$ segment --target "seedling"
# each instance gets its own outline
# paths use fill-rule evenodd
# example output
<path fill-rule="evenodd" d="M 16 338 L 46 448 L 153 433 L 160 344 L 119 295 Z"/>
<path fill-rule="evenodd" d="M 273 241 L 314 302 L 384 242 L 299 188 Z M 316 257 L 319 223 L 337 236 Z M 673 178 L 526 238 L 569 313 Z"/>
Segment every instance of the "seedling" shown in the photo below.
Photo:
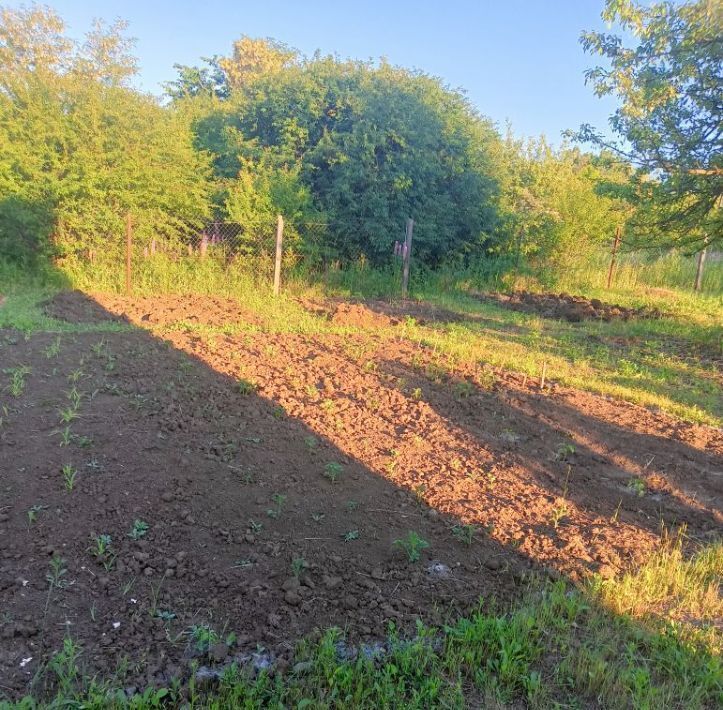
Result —
<path fill-rule="evenodd" d="M 291 567 L 292 573 L 294 577 L 299 578 L 302 573 L 309 566 L 305 559 L 301 558 L 295 558 L 292 560 Z"/>
<path fill-rule="evenodd" d="M 263 524 L 255 521 L 251 518 L 249 521 L 249 526 L 254 533 L 258 534 L 263 528 Z"/>
<path fill-rule="evenodd" d="M 59 354 L 61 338 L 58 336 L 53 343 L 46 348 L 44 352 L 47 359 L 55 358 Z"/>
<path fill-rule="evenodd" d="M 253 393 L 257 390 L 257 385 L 250 381 L 243 379 L 239 379 L 237 386 L 238 391 L 241 395 L 245 396 L 249 395 Z"/>
<path fill-rule="evenodd" d="M 110 535 L 106 534 L 101 534 L 92 539 L 93 545 L 88 549 L 91 553 L 104 567 L 107 572 L 112 569 L 116 556 L 112 549 L 112 539 Z"/>
<path fill-rule="evenodd" d="M 218 634 L 208 625 L 193 625 L 188 632 L 192 640 L 197 651 L 205 654 L 214 644 L 218 642 L 219 638 Z"/>
<path fill-rule="evenodd" d="M 456 382 L 453 389 L 455 396 L 459 399 L 465 399 L 471 397 L 474 393 L 474 385 L 466 380 L 461 380 Z"/>
<path fill-rule="evenodd" d="M 412 391 L 411 395 L 412 399 L 416 400 L 418 401 L 422 399 L 423 394 L 421 388 L 416 388 Z"/>
<path fill-rule="evenodd" d="M 72 442 L 73 436 L 70 425 L 69 425 L 59 432 L 56 431 L 55 433 L 60 433 L 61 436 L 60 447 L 68 446 Z"/>
<path fill-rule="evenodd" d="M 77 369 L 70 373 L 67 378 L 69 382 L 73 384 L 77 383 L 84 374 L 81 369 Z"/>
<path fill-rule="evenodd" d="M 565 443 L 558 446 L 555 456 L 556 460 L 563 461 L 567 461 L 570 456 L 574 454 L 576 450 L 574 445 Z"/>
<path fill-rule="evenodd" d="M 129 535 L 130 538 L 137 541 L 144 537 L 149 531 L 149 524 L 141 520 L 137 519 L 134 522 Z"/>
<path fill-rule="evenodd" d="M 312 513 L 311 516 L 314 521 L 314 522 L 319 523 L 325 518 L 325 514 L 323 513 Z"/>
<path fill-rule="evenodd" d="M 421 551 L 427 548 L 431 545 L 414 531 L 410 531 L 405 538 L 395 540 L 393 544 L 403 549 L 407 556 L 410 562 L 415 562 L 419 560 L 421 555 Z"/>
<path fill-rule="evenodd" d="M 66 490 L 69 492 L 72 492 L 77 474 L 77 470 L 73 468 L 71 464 L 68 463 L 63 466 L 61 470 Z"/>
<path fill-rule="evenodd" d="M 337 481 L 343 472 L 343 466 L 337 462 L 330 462 L 326 464 L 323 475 L 334 484 Z"/>
<path fill-rule="evenodd" d="M 65 560 L 54 554 L 49 564 L 49 571 L 46 575 L 46 580 L 48 581 L 50 589 L 57 588 L 61 588 L 65 586 L 64 578 L 67 573 L 67 569 L 65 566 Z"/>
<path fill-rule="evenodd" d="M 275 494 L 271 497 L 275 507 L 266 511 L 268 516 L 274 519 L 277 519 L 281 516 L 282 508 L 286 500 L 286 496 L 281 494 Z"/>
<path fill-rule="evenodd" d="M 234 563 L 231 567 L 234 568 L 243 569 L 252 566 L 253 564 L 252 560 L 245 558 L 241 558 Z"/>
<path fill-rule="evenodd" d="M 359 539 L 360 535 L 359 530 L 351 530 L 344 534 L 343 538 L 345 542 L 348 542 Z"/>
<path fill-rule="evenodd" d="M 348 502 L 347 500 L 346 507 L 347 511 L 351 512 L 357 510 L 359 506 L 358 502 L 353 500 L 349 500 Z"/>
<path fill-rule="evenodd" d="M 11 376 L 11 381 L 9 387 L 10 392 L 13 397 L 20 397 L 24 391 L 26 378 L 32 371 L 29 366 L 22 365 L 14 368 L 8 368 L 2 371 Z"/>
<path fill-rule="evenodd" d="M 76 407 L 67 407 L 67 408 L 57 410 L 59 411 L 60 419 L 62 424 L 67 424 L 72 421 L 79 417 Z"/>
<path fill-rule="evenodd" d="M 628 489 L 639 497 L 643 497 L 645 495 L 647 488 L 644 480 L 637 478 L 631 478 L 627 485 Z"/>
<path fill-rule="evenodd" d="M 304 439 L 306 446 L 310 449 L 316 449 L 318 446 L 318 440 L 316 437 L 312 436 L 308 436 Z"/>
<path fill-rule="evenodd" d="M 458 524 L 453 527 L 452 530 L 453 535 L 460 541 L 469 546 L 472 544 L 477 530 L 476 526 L 469 524 Z"/>
<path fill-rule="evenodd" d="M 554 529 L 558 529 L 559 523 L 569 514 L 569 508 L 567 502 L 564 498 L 559 498 L 556 507 L 553 507 L 551 515 L 551 519 Z"/>
<path fill-rule="evenodd" d="M 43 510 L 48 508 L 44 506 L 36 504 L 31 507 L 27 512 L 28 521 L 29 525 L 33 524 L 37 519 L 38 514 Z"/>
<path fill-rule="evenodd" d="M 76 411 L 78 409 L 83 396 L 81 392 L 74 386 L 71 390 L 66 393 L 67 398 L 70 400 L 73 406 Z"/>
<path fill-rule="evenodd" d="M 92 345 L 91 344 L 91 349 L 94 354 L 99 357 L 103 355 L 106 345 L 105 339 L 101 339 L 100 341 Z"/>

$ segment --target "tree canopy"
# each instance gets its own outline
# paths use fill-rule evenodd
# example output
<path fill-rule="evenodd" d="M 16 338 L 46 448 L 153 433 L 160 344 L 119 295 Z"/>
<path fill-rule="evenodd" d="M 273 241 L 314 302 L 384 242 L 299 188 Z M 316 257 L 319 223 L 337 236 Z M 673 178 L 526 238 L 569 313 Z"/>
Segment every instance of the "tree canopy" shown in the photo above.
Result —
<path fill-rule="evenodd" d="M 585 50 L 608 59 L 608 64 L 588 70 L 587 78 L 598 95 L 614 95 L 622 102 L 609 121 L 617 140 L 609 140 L 589 125 L 583 125 L 577 137 L 613 151 L 637 167 L 633 195 L 639 205 L 631 224 L 640 244 L 675 243 L 694 250 L 723 239 L 723 92 L 723 6 L 719 0 L 699 0 L 680 5 L 669 2 L 639 3 L 632 0 L 607 0 L 603 18 L 634 37 L 638 44 L 628 47 L 620 34 L 585 32 L 581 40 Z"/>

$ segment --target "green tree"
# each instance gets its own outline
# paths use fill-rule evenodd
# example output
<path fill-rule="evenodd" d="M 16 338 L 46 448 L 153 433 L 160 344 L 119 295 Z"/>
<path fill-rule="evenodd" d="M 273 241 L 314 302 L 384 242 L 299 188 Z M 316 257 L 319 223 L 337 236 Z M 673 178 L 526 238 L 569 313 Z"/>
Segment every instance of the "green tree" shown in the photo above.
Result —
<path fill-rule="evenodd" d="M 637 167 L 633 187 L 639 208 L 631 222 L 632 232 L 640 246 L 678 245 L 692 251 L 701 251 L 706 245 L 723 241 L 723 103 L 720 96 L 723 83 L 723 6 L 719 0 L 700 0 L 679 5 L 669 2 L 639 3 L 632 0 L 607 0 L 602 18 L 636 37 L 637 44 L 629 48 L 619 34 L 585 32 L 581 39 L 584 49 L 608 59 L 608 66 L 592 68 L 586 74 L 597 95 L 614 95 L 622 102 L 609 121 L 617 140 L 608 140 L 589 125 L 583 125 L 576 137 L 611 150 Z"/>

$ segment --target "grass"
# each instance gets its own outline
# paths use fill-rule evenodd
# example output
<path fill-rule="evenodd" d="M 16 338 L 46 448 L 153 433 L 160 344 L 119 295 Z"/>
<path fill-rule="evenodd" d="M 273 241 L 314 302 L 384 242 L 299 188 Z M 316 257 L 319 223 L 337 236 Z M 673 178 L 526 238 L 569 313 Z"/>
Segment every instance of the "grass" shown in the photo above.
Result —
<path fill-rule="evenodd" d="M 190 683 L 146 691 L 128 698 L 122 690 L 122 676 L 106 682 L 83 674 L 84 652 L 69 637 L 38 677 L 38 688 L 46 687 L 48 703 L 54 707 L 153 708 L 160 701 L 197 708 L 273 708 L 484 707 L 527 706 L 531 707 L 690 708 L 713 707 L 723 699 L 722 634 L 716 624 L 723 616 L 719 582 L 723 571 L 723 543 L 714 543 L 687 559 L 679 539 L 669 542 L 640 569 L 615 580 L 594 579 L 576 588 L 562 581 L 532 580 L 521 600 L 502 610 L 491 600 L 482 600 L 476 613 L 439 629 L 419 624 L 415 638 L 404 638 L 392 627 L 377 652 L 361 652 L 351 659 L 339 629 L 327 630 L 318 641 L 301 641 L 291 670 L 285 673 L 260 672 L 256 676 L 244 668 L 229 666 L 212 688 Z M 38 707 L 37 698 L 28 697 L 14 704 L 0 702 L 2 710 Z"/>

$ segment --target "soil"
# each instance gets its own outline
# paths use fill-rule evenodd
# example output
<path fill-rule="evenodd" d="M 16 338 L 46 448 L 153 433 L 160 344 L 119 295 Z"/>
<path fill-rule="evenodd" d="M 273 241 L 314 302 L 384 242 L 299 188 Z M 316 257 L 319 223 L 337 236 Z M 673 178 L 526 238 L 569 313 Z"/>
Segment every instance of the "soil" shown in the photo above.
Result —
<path fill-rule="evenodd" d="M 10 697 L 22 696 L 42 662 L 70 636 L 81 644 L 86 671 L 106 675 L 128 658 L 127 684 L 142 688 L 186 675 L 194 658 L 212 668 L 259 647 L 282 669 L 290 661 L 296 639 L 333 625 L 346 629 L 349 644 L 383 640 L 389 622 L 412 635 L 416 618 L 435 625 L 476 608 L 480 596 L 514 599 L 531 572 L 579 580 L 592 573 L 617 575 L 660 545 L 661 522 L 670 529 L 685 524 L 691 542 L 710 541 L 723 522 L 723 432 L 552 383 L 542 391 L 538 381 L 486 366 L 455 368 L 428 347 L 364 330 L 342 337 L 250 332 L 207 334 L 193 325 L 235 323 L 246 316 L 238 303 L 209 297 L 127 298 L 63 294 L 48 304 L 48 312 L 67 319 L 128 320 L 138 327 L 126 332 L 31 335 L 0 330 L 0 370 L 29 365 L 23 393 L 16 397 L 4 388 L 0 448 L 0 690 Z M 429 543 L 418 562 L 409 562 L 396 542 L 413 530 Z M 84 395 L 66 438 L 59 411 L 68 406 L 74 387 Z M 227 641 L 200 648 L 190 631 L 205 624 Z M 91 553 L 94 538 L 103 533 L 112 537 L 111 553 L 99 558 Z M 64 560 L 59 584 L 49 588 L 50 562 L 54 556 Z M 474 540 L 468 545 L 454 535 L 455 525 L 475 525 Z M 148 523 L 148 533 L 136 541 L 128 536 L 136 519 Z M 61 469 L 68 463 L 77 473 L 72 491 L 66 490 Z M 336 310 L 357 320 L 365 314 L 358 308 Z"/>
<path fill-rule="evenodd" d="M 525 291 L 518 291 L 510 294 L 496 293 L 476 295 L 482 300 L 489 300 L 513 310 L 540 315 L 547 318 L 578 322 L 586 320 L 602 320 L 606 321 L 619 320 L 627 321 L 633 318 L 659 318 L 662 314 L 659 310 L 644 307 L 630 308 L 603 302 L 598 299 L 589 299 L 564 293 L 537 293 Z"/>

